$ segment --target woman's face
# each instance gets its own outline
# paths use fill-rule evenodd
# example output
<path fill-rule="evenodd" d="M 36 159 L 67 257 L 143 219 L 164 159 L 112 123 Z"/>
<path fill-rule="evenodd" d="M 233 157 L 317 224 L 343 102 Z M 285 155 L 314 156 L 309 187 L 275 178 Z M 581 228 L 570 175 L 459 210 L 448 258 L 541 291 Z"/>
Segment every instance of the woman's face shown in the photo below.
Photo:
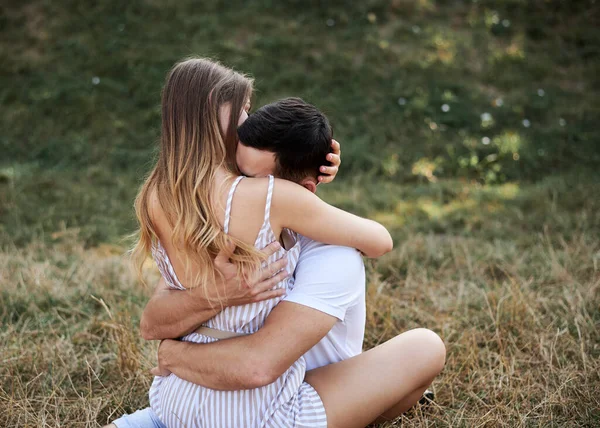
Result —
<path fill-rule="evenodd" d="M 238 141 L 236 156 L 236 162 L 243 175 L 251 177 L 265 177 L 274 173 L 275 167 L 275 153 L 256 149 L 252 147 L 246 146 L 241 142 Z"/>
<path fill-rule="evenodd" d="M 231 109 L 231 103 L 228 102 L 221 105 L 219 111 L 219 120 L 222 132 L 226 133 L 229 125 L 229 121 Z M 240 126 L 248 117 L 248 113 L 251 103 L 247 102 L 239 117 L 237 126 Z"/>
<path fill-rule="evenodd" d="M 245 145 L 238 141 L 236 153 L 236 163 L 243 175 L 251 177 L 265 177 L 274 173 L 275 167 L 275 153 L 267 151 L 262 151 Z M 230 103 L 225 103 L 220 107 L 219 118 L 221 127 L 224 133 L 228 126 L 231 107 Z M 241 113 L 237 125 L 240 126 L 248 117 L 248 112 L 250 108 L 250 102 L 248 101 Z"/>

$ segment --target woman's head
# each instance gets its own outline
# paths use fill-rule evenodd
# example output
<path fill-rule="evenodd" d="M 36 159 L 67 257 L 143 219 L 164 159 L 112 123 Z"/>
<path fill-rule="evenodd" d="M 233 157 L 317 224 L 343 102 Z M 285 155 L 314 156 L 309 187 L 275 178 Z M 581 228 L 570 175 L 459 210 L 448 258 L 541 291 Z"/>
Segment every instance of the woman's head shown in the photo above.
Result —
<path fill-rule="evenodd" d="M 204 164 L 219 165 L 225 160 L 226 166 L 236 172 L 235 156 L 238 139 L 236 130 L 240 115 L 248 105 L 252 92 L 252 80 L 245 76 L 208 59 L 200 58 L 192 58 L 177 63 L 168 74 L 162 94 L 162 129 L 159 162 L 174 175 L 186 169 L 195 159 L 200 166 Z M 220 120 L 223 112 L 229 112 L 228 120 Z"/>
<path fill-rule="evenodd" d="M 168 74 L 162 93 L 162 124 L 159 155 L 155 167 L 140 190 L 135 204 L 137 217 L 140 225 L 139 240 L 133 251 L 134 260 L 140 273 L 144 258 L 148 255 L 158 235 L 152 223 L 149 207 L 150 195 L 155 195 L 170 224 L 173 244 L 200 265 L 207 274 L 199 281 L 204 284 L 214 279 L 213 260 L 216 254 L 227 245 L 228 241 L 222 231 L 215 206 L 219 199 L 213 196 L 215 174 L 220 167 L 225 167 L 234 173 L 238 172 L 235 160 L 237 143 L 237 127 L 240 116 L 248 106 L 252 91 L 252 80 L 245 76 L 208 59 L 192 58 L 177 63 Z M 254 249 L 237 242 L 243 248 L 234 255 L 240 265 L 258 263 Z"/>

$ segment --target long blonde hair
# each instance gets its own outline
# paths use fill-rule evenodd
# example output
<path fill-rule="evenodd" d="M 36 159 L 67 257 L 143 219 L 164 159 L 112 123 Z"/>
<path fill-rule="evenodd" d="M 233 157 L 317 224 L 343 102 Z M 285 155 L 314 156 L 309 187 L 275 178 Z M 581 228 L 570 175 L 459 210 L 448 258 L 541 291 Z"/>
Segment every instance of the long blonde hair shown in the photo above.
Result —
<path fill-rule="evenodd" d="M 139 276 L 142 277 L 142 265 L 159 238 L 150 216 L 149 197 L 154 191 L 172 229 L 171 239 L 174 245 L 186 255 L 185 265 L 187 270 L 193 262 L 201 273 L 192 284 L 183 284 L 188 288 L 200 285 L 205 287 L 215 285 L 214 259 L 218 252 L 229 246 L 232 240 L 238 246 L 231 260 L 238 266 L 238 274 L 243 277 L 258 267 L 263 258 L 255 248 L 225 235 L 221 227 L 215 206 L 220 203 L 219 195 L 213 194 L 215 175 L 219 167 L 224 167 L 235 175 L 239 174 L 235 160 L 237 141 L 237 125 L 240 113 L 252 93 L 253 81 L 245 76 L 208 59 L 192 58 L 177 63 L 168 74 L 162 93 L 162 125 L 159 156 L 156 164 L 143 185 L 135 201 L 135 209 L 139 224 L 139 238 L 132 252 L 132 259 Z M 223 133 L 219 120 L 219 107 L 230 102 L 231 110 L 228 129 Z"/>

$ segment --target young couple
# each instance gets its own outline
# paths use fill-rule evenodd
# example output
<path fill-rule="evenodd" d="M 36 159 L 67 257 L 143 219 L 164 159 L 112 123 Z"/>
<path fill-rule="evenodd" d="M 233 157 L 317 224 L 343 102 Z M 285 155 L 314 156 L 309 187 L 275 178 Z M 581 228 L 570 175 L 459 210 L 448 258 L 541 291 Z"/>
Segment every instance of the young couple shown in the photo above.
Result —
<path fill-rule="evenodd" d="M 163 276 L 144 312 L 141 327 L 145 339 L 162 339 L 154 381 L 150 390 L 150 407 L 112 422 L 116 427 L 363 427 L 375 421 L 393 419 L 415 404 L 445 363 L 445 346 L 439 337 L 430 330 L 415 328 L 361 354 L 365 320 L 365 270 L 358 250 L 368 257 L 378 257 L 392 249 L 391 237 L 383 226 L 327 205 L 314 194 L 318 183 L 330 181 L 338 170 L 339 150 L 326 117 L 313 106 L 293 97 L 264 106 L 248 117 L 253 82 L 243 75 L 207 59 L 189 59 L 176 64 L 169 74 L 162 94 L 162 126 L 159 160 L 135 201 L 141 234 L 133 254 L 139 269 L 146 255 L 152 254 Z"/>

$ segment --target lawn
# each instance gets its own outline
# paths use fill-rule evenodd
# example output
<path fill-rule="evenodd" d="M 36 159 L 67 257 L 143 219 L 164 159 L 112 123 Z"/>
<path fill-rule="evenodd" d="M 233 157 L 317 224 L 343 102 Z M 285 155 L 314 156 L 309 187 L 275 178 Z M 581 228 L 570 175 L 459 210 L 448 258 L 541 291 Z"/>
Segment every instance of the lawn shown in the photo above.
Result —
<path fill-rule="evenodd" d="M 395 250 L 376 262 L 368 261 L 366 349 L 410 328 L 425 326 L 439 333 L 448 348 L 447 368 L 435 382 L 436 404 L 416 409 L 388 426 L 599 426 L 600 420 L 600 114 L 598 75 L 600 60 L 600 8 L 593 0 L 573 2 L 534 0 L 307 2 L 177 1 L 11 1 L 0 5 L 0 415 L 0 426 L 98 426 L 125 412 L 146 406 L 156 343 L 142 341 L 138 329 L 139 317 L 149 293 L 131 272 L 125 254 L 135 227 L 132 203 L 138 187 L 152 162 L 160 126 L 159 93 L 167 70 L 177 60 L 191 54 L 214 57 L 255 77 L 254 107 L 284 96 L 300 96 L 319 106 L 328 115 L 343 149 L 343 166 L 338 180 L 319 191 L 322 197 L 337 206 L 384 223 L 394 235 Z M 158 275 L 151 267 L 146 271 L 151 283 Z"/>

